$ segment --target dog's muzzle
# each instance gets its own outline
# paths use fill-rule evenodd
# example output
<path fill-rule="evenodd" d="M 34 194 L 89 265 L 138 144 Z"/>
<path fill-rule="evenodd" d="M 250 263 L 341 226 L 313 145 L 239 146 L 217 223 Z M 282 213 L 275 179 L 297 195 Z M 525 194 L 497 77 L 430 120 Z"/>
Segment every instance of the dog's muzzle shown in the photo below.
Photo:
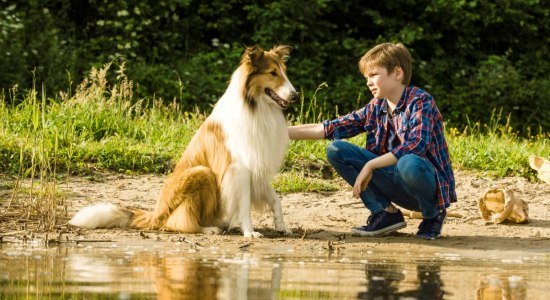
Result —
<path fill-rule="evenodd" d="M 297 100 L 298 96 L 297 92 L 292 92 L 289 100 L 286 100 L 282 98 L 276 93 L 272 90 L 266 87 L 265 92 L 266 94 L 278 104 L 281 108 L 285 109 L 289 107 L 290 102 L 293 102 Z"/>

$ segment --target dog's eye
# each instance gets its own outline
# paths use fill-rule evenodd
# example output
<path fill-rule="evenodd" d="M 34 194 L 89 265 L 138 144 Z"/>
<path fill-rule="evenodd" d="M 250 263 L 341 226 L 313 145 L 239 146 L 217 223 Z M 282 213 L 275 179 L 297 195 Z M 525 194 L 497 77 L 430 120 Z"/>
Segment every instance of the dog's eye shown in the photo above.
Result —
<path fill-rule="evenodd" d="M 273 76 L 277 76 L 277 72 L 276 71 L 272 71 L 269 73 Z"/>

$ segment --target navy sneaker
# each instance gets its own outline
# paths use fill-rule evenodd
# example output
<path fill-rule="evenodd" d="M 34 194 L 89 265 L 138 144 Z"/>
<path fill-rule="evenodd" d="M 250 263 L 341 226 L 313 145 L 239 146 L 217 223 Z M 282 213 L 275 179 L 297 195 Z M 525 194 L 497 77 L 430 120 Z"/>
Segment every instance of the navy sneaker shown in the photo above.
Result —
<path fill-rule="evenodd" d="M 373 215 L 372 214 L 368 217 L 366 225 L 358 227 L 353 227 L 351 231 L 352 236 L 361 236 L 366 237 L 379 236 L 386 235 L 390 233 L 406 227 L 406 224 L 403 215 L 399 209 L 394 213 L 390 213 L 383 210 L 383 211 Z"/>
<path fill-rule="evenodd" d="M 418 237 L 431 240 L 441 237 L 442 228 L 445 221 L 447 215 L 445 210 L 441 210 L 434 218 L 428 219 L 423 219 L 418 228 L 419 229 L 416 235 Z"/>

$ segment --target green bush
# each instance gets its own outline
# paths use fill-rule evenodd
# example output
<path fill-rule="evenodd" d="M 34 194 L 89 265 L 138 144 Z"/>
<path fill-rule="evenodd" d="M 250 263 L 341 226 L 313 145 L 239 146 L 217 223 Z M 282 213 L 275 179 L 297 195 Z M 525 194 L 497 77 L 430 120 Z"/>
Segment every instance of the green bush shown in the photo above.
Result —
<path fill-rule="evenodd" d="M 413 58 L 413 83 L 429 91 L 435 98 L 445 118 L 454 126 L 465 126 L 465 119 L 487 121 L 493 107 L 511 115 L 511 125 L 524 133 L 549 131 L 550 115 L 537 107 L 549 107 L 550 37 L 549 7 L 545 1 L 533 0 L 478 1 L 430 0 L 346 1 L 337 3 L 326 0 L 299 1 L 295 0 L 260 1 L 224 0 L 205 1 L 189 0 L 162 0 L 155 2 L 139 2 L 96 0 L 84 1 L 0 0 L 0 53 L 6 53 L 0 57 L 0 88 L 6 93 L 16 84 L 21 92 L 44 83 L 47 95 L 60 101 L 59 91 L 72 92 L 93 66 L 99 67 L 105 63 L 126 64 L 126 73 L 136 84 L 136 99 L 162 98 L 166 103 L 176 102 L 189 109 L 197 106 L 207 110 L 223 92 L 230 75 L 237 65 L 244 45 L 257 44 L 269 49 L 273 44 L 288 44 L 294 47 L 287 73 L 295 86 L 309 98 L 321 83 L 326 83 L 327 87 L 317 94 L 318 101 L 332 110 L 331 115 L 348 112 L 365 103 L 371 97 L 357 68 L 357 61 L 370 48 L 380 42 L 403 42 L 411 51 Z"/>

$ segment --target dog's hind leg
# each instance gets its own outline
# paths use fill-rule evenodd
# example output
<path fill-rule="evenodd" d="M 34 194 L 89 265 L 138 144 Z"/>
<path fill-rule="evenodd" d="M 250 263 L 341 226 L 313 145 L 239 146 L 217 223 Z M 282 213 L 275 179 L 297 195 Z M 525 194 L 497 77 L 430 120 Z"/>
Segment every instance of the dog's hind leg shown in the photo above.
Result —
<path fill-rule="evenodd" d="M 161 228 L 166 230 L 189 233 L 221 233 L 220 229 L 216 227 L 202 227 L 205 225 L 209 226 L 218 224 L 221 217 L 221 210 L 219 202 L 219 191 L 215 176 L 210 168 L 199 166 L 182 171 L 176 170 L 174 172 L 166 182 L 161 195 L 158 201 L 154 211 L 149 214 L 148 222 L 151 228 L 157 229 Z M 137 223 L 132 225 L 139 227 Z"/>

